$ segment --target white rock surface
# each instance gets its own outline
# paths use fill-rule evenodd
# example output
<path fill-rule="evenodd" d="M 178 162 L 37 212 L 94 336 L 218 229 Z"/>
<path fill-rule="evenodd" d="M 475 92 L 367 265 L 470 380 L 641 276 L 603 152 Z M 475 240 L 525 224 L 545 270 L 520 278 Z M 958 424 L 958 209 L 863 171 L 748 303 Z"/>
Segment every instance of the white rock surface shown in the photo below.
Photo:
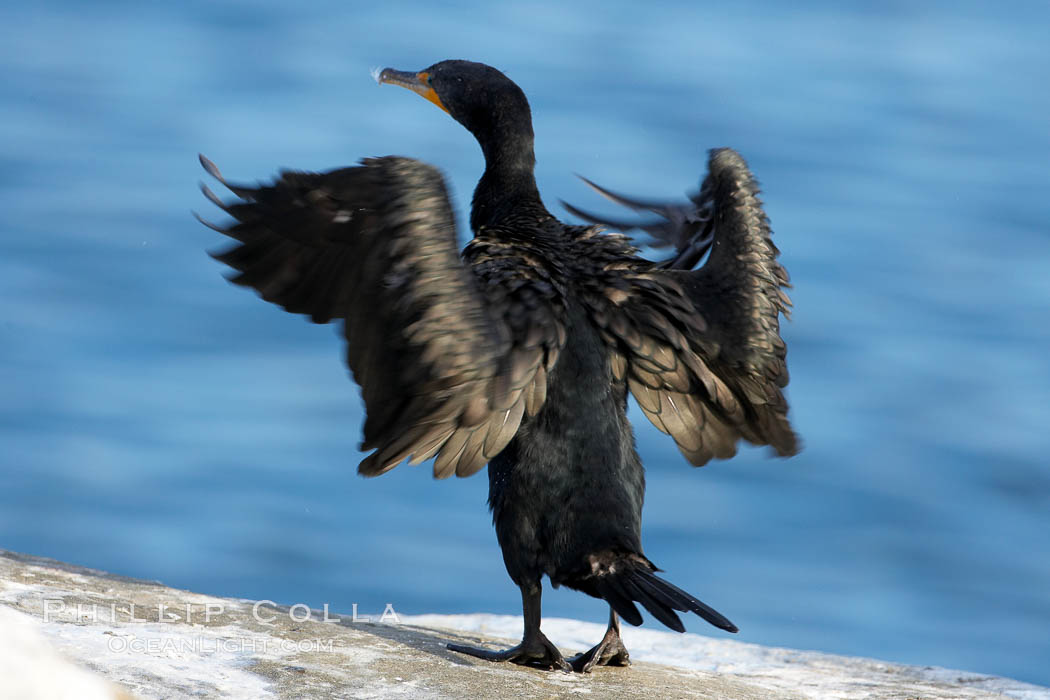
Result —
<path fill-rule="evenodd" d="M 481 661 L 446 651 L 448 640 L 504 647 L 520 638 L 521 618 L 487 615 L 388 617 L 386 621 L 363 622 L 319 612 L 202 595 L 39 558 L 0 551 L 0 699 L 221 697 L 226 698 L 443 698 L 482 697 L 755 698 L 1013 698 L 1020 700 L 1050 700 L 1050 689 L 984 675 L 775 648 L 646 629 L 625 628 L 624 637 L 635 664 L 629 668 L 602 668 L 586 675 L 543 671 Z M 544 620 L 544 631 L 566 653 L 584 650 L 602 636 L 602 626 L 552 617 Z"/>
<path fill-rule="evenodd" d="M 713 639 L 693 634 L 680 634 L 623 625 L 622 636 L 634 662 L 645 661 L 747 679 L 755 685 L 782 693 L 784 697 L 829 698 L 843 699 L 881 697 L 875 689 L 897 687 L 904 695 L 885 695 L 889 697 L 1001 697 L 1034 700 L 1050 700 L 1050 689 L 1004 678 L 941 668 L 904 665 L 870 659 L 763 646 L 728 640 Z M 477 614 L 401 616 L 402 621 L 413 625 L 475 633 L 480 636 L 513 639 L 521 637 L 522 619 L 514 616 Z M 544 632 L 562 646 L 574 649 L 586 649 L 601 637 L 606 629 L 603 625 L 561 618 L 544 618 Z M 946 683 L 957 695 L 939 694 Z M 770 697 L 782 697 L 774 692 Z"/>
<path fill-rule="evenodd" d="M 30 616 L 0 605 L 0 697 L 27 700 L 115 700 L 128 697 L 119 687 L 73 663 L 58 652 L 55 645 L 44 630 L 44 625 Z"/>

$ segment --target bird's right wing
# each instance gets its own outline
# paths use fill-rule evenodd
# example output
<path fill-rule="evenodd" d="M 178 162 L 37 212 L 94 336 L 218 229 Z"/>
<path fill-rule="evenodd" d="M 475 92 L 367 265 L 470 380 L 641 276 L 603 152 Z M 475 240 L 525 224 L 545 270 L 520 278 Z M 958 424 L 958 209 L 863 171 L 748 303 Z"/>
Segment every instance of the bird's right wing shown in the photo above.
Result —
<path fill-rule="evenodd" d="M 798 440 L 787 417 L 788 405 L 782 390 L 787 385 L 786 346 L 780 334 L 779 318 L 789 312 L 788 275 L 779 263 L 768 220 L 758 197 L 758 187 L 742 157 L 729 148 L 711 151 L 708 173 L 700 192 L 689 205 L 645 205 L 617 194 L 614 198 L 651 211 L 680 211 L 677 221 L 669 216 L 661 236 L 676 246 L 677 254 L 669 260 L 655 264 L 615 251 L 615 237 L 604 236 L 609 253 L 601 269 L 594 271 L 584 298 L 611 351 L 613 376 L 626 382 L 642 410 L 656 427 L 669 434 L 692 464 L 700 467 L 712 458 L 731 458 L 740 439 L 773 447 L 778 455 L 791 456 L 799 450 Z M 690 270 L 710 247 L 711 253 L 701 269 Z"/>
<path fill-rule="evenodd" d="M 408 458 L 414 464 L 436 456 L 434 475 L 439 478 L 472 475 L 503 449 L 517 431 L 524 415 L 536 413 L 546 397 L 546 374 L 564 341 L 563 306 L 556 290 L 545 285 L 539 293 L 527 285 L 534 268 L 517 260 L 518 291 L 488 288 L 461 262 L 456 241 L 454 219 L 442 175 L 431 166 L 405 158 L 389 157 L 363 160 L 361 165 L 323 173 L 284 171 L 273 184 L 250 187 L 229 184 L 209 160 L 200 158 L 206 170 L 241 199 L 226 204 L 204 187 L 205 195 L 237 221 L 226 227 L 211 227 L 239 242 L 215 257 L 235 270 L 231 282 L 254 288 L 263 298 L 290 312 L 308 314 L 315 323 L 343 320 L 349 368 L 361 388 L 367 414 L 362 449 L 375 451 L 359 465 L 360 474 L 380 475 Z"/>

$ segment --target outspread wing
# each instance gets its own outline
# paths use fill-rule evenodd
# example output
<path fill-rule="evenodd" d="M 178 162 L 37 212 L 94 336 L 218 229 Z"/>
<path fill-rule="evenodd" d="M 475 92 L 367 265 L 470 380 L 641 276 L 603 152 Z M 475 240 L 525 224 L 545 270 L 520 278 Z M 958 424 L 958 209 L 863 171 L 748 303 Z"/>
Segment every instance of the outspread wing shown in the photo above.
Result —
<path fill-rule="evenodd" d="M 730 148 L 711 151 L 708 174 L 692 205 L 693 213 L 669 224 L 663 236 L 676 245 L 677 255 L 660 264 L 644 264 L 624 247 L 622 254 L 609 254 L 585 297 L 611 351 L 613 375 L 625 381 L 645 414 L 661 430 L 671 436 L 692 465 L 701 466 L 711 459 L 733 457 L 740 438 L 757 445 L 771 445 L 779 456 L 796 454 L 800 446 L 787 418 L 788 405 L 781 389 L 787 385 L 786 347 L 779 333 L 779 315 L 787 315 L 791 303 L 784 290 L 789 285 L 787 273 L 777 261 L 778 251 L 771 240 L 771 229 L 758 197 L 758 187 L 744 160 Z M 712 247 L 706 263 L 698 270 L 681 269 L 695 265 L 696 249 Z"/>
<path fill-rule="evenodd" d="M 529 297 L 529 313 L 521 308 L 522 293 L 507 293 L 497 278 L 482 280 L 460 260 L 455 235 L 455 223 L 443 178 L 435 168 L 411 159 L 391 157 L 364 160 L 360 166 L 319 173 L 284 171 L 273 184 L 248 187 L 227 183 L 213 164 L 202 156 L 203 167 L 241 199 L 226 204 L 202 185 L 205 196 L 237 220 L 227 227 L 211 226 L 239 243 L 213 256 L 235 270 L 231 282 L 253 288 L 266 300 L 318 322 L 343 321 L 349 368 L 361 388 L 366 410 L 362 450 L 376 450 L 359 465 L 360 474 L 378 476 L 407 459 L 415 464 L 435 456 L 434 477 L 472 475 L 501 451 L 516 433 L 524 415 L 538 411 L 546 394 L 546 372 L 565 338 L 559 304 L 552 289 Z M 534 269 L 520 265 L 513 270 L 517 286 L 528 288 Z"/>

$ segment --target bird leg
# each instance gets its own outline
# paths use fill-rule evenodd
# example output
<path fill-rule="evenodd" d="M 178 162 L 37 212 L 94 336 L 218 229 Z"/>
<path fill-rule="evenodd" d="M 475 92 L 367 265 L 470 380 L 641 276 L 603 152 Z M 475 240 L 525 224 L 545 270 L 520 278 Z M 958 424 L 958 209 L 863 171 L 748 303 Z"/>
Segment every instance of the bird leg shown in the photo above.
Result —
<path fill-rule="evenodd" d="M 448 644 L 447 649 L 495 662 L 509 661 L 516 664 L 533 666 L 570 672 L 572 668 L 565 660 L 560 652 L 540 630 L 541 608 L 541 588 L 539 582 L 521 586 L 524 621 L 524 635 L 521 643 L 514 647 L 501 651 L 496 651 L 456 644 Z"/>
<path fill-rule="evenodd" d="M 619 620 L 615 611 L 611 609 L 609 625 L 603 639 L 595 646 L 588 651 L 578 654 L 568 660 L 574 670 L 578 672 L 589 673 L 595 665 L 630 666 L 629 654 L 621 640 Z"/>

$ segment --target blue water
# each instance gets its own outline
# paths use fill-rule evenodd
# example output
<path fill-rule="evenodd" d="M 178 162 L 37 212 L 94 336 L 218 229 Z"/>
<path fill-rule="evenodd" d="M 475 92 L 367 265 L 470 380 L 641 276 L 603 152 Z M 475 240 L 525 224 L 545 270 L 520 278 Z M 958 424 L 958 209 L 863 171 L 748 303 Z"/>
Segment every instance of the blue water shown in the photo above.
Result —
<path fill-rule="evenodd" d="M 0 546 L 211 593 L 379 612 L 388 601 L 404 613 L 519 612 L 519 594 L 506 576 L 485 507 L 485 478 L 433 482 L 425 469 L 402 468 L 369 482 L 355 476 L 361 408 L 334 331 L 285 314 L 222 280 L 220 266 L 205 256 L 221 239 L 189 218 L 193 208 L 217 217 L 196 191 L 201 150 L 237 179 L 265 178 L 281 166 L 322 169 L 388 153 L 413 155 L 444 168 L 463 213 L 482 164 L 479 150 L 463 128 L 412 94 L 372 83 L 373 65 L 417 69 L 451 56 L 500 66 L 527 91 L 535 113 L 539 184 L 552 207 L 559 198 L 611 213 L 571 174 L 576 171 L 623 191 L 674 198 L 697 185 L 709 147 L 736 146 L 760 177 L 779 245 L 794 282 L 795 319 L 785 327 L 792 377 L 790 400 L 806 451 L 786 462 L 749 448 L 733 461 L 691 470 L 672 445 L 642 419 L 635 424 L 650 478 L 644 532 L 647 553 L 676 581 L 730 616 L 745 641 L 964 668 L 1050 684 L 1050 223 L 1050 59 L 1047 3 L 813 3 L 801 10 L 772 2 L 643 4 L 608 0 L 576 8 L 489 3 L 400 6 L 177 3 L 6 3 L 0 17 Z M 544 613 L 602 621 L 603 605 L 574 592 L 547 593 Z M 721 636 L 698 620 L 690 630 Z"/>

